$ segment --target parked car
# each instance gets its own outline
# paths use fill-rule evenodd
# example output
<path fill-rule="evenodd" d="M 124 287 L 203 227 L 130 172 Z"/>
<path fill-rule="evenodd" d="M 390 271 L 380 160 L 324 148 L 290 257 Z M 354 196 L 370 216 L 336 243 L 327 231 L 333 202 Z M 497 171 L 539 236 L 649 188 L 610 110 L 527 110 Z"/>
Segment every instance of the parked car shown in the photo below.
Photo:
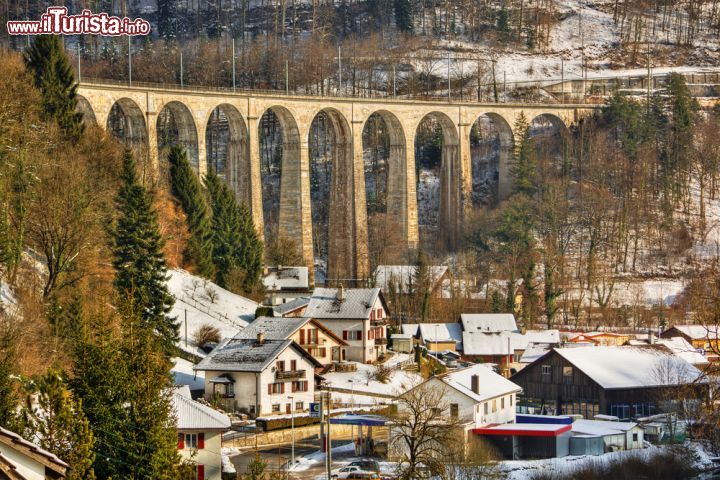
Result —
<path fill-rule="evenodd" d="M 331 478 L 336 479 L 347 479 L 350 474 L 356 472 L 360 472 L 363 470 L 358 466 L 347 466 L 342 468 L 337 469 L 331 472 Z"/>
<path fill-rule="evenodd" d="M 359 460 L 351 462 L 348 466 L 357 466 L 362 470 L 371 472 L 380 473 L 380 468 L 378 462 L 374 460 L 368 459 L 363 460 Z"/>
<path fill-rule="evenodd" d="M 357 472 L 352 472 L 348 475 L 347 479 L 352 479 L 373 480 L 380 480 L 380 476 L 375 472 L 359 471 L 355 471 Z"/>

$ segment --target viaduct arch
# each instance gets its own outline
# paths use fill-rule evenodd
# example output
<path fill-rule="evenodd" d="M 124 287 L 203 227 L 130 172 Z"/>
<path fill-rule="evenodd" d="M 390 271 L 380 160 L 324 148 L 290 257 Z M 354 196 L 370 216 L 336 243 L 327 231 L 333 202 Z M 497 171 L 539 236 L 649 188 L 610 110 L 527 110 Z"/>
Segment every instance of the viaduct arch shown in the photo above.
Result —
<path fill-rule="evenodd" d="M 398 262 L 402 261 L 401 253 L 418 248 L 420 243 L 415 150 L 415 134 L 425 118 L 434 118 L 442 128 L 441 191 L 438 221 L 443 243 L 451 249 L 459 242 L 464 218 L 473 204 L 473 165 L 470 136 L 474 125 L 481 117 L 492 126 L 494 138 L 503 146 L 499 162 L 498 196 L 502 198 L 508 194 L 508 161 L 513 139 L 512 127 L 522 111 L 529 120 L 541 116 L 563 132 L 598 107 L 590 105 L 533 105 L 454 103 L 430 101 L 293 96 L 278 94 L 239 93 L 140 86 L 123 86 L 95 83 L 80 83 L 78 90 L 80 110 L 87 122 L 94 121 L 128 144 L 145 147 L 150 162 L 157 171 L 162 147 L 176 142 L 187 147 L 191 162 L 200 176 L 205 175 L 209 168 L 219 169 L 238 197 L 248 205 L 257 229 L 263 233 L 266 244 L 274 240 L 273 236 L 286 235 L 297 243 L 304 262 L 313 276 L 316 253 L 313 242 L 312 170 L 320 157 L 311 147 L 313 121 L 322 116 L 334 138 L 332 152 L 320 152 L 330 169 L 329 206 L 327 217 L 327 282 L 351 285 L 371 275 L 368 254 L 368 214 L 364 163 L 363 130 L 372 116 L 380 117 L 387 131 L 386 228 L 391 229 L 396 243 L 392 250 Z M 269 182 L 261 160 L 261 121 L 266 114 L 276 115 L 282 130 L 279 165 L 279 199 L 276 206 L 276 230 L 266 229 L 264 215 L 268 201 L 262 197 Z M 208 130 L 219 122 L 226 131 L 228 149 L 218 151 Z"/>

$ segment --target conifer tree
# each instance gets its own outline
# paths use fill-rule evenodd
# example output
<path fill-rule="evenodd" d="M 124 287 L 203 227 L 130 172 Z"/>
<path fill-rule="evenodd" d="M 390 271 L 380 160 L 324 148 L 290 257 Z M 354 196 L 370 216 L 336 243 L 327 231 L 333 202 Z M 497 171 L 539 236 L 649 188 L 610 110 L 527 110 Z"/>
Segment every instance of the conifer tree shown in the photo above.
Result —
<path fill-rule="evenodd" d="M 152 196 L 138 181 L 135 162 L 130 151 L 126 150 L 123 163 L 122 186 L 116 198 L 116 203 L 119 214 L 113 233 L 113 264 L 116 270 L 116 275 L 114 284 L 117 295 L 123 301 L 131 297 L 145 324 L 153 328 L 163 340 L 166 353 L 170 353 L 179 337 L 175 319 L 167 316 L 175 300 L 167 289 L 167 269 L 163 251 L 164 242 L 161 236 L 156 212 L 153 207 Z"/>
<path fill-rule="evenodd" d="M 60 37 L 55 35 L 36 35 L 32 44 L 25 54 L 26 65 L 33 75 L 35 87 L 41 91 L 43 113 L 46 120 L 54 119 L 69 140 L 75 141 L 79 139 L 84 130 L 81 113 L 76 112 L 77 102 L 76 94 L 77 86 L 70 63 L 64 52 Z"/>
<path fill-rule="evenodd" d="M 529 135 L 530 127 L 527 118 L 523 112 L 521 112 L 515 124 L 514 132 L 515 134 L 515 144 L 510 172 L 514 182 L 513 187 L 513 193 L 519 193 L 531 196 L 535 193 L 537 172 L 533 142 Z"/>
<path fill-rule="evenodd" d="M 203 197 L 202 188 L 200 181 L 192 169 L 188 161 L 186 152 L 182 146 L 173 146 L 168 153 L 168 160 L 170 169 L 171 189 L 173 194 L 180 204 L 185 214 L 190 236 L 184 255 L 186 261 L 195 265 L 199 274 L 207 278 L 213 278 L 214 270 L 212 260 L 212 242 L 211 221 L 207 206 Z"/>
<path fill-rule="evenodd" d="M 412 2 L 409 0 L 394 0 L 394 12 L 396 25 L 399 30 L 403 32 L 407 32 L 411 33 L 414 29 L 412 15 Z"/>
<path fill-rule="evenodd" d="M 70 467 L 67 480 L 95 480 L 93 465 L 95 458 L 94 448 L 95 439 L 82 408 L 82 402 L 76 399 L 67 388 L 59 370 L 52 368 L 37 382 L 36 402 L 29 396 L 24 412 L 28 419 L 27 425 L 29 436 L 43 448 L 63 459 Z"/>
<path fill-rule="evenodd" d="M 419 250 L 418 253 L 415 269 L 413 276 L 413 288 L 412 295 L 417 303 L 419 322 L 425 322 L 429 314 L 429 304 L 431 293 L 431 281 L 429 268 L 426 255 L 423 250 Z"/>
<path fill-rule="evenodd" d="M 18 422 L 17 409 L 20 403 L 16 392 L 13 378 L 16 361 L 16 352 L 14 339 L 10 333 L 11 332 L 3 331 L 0 337 L 0 426 L 14 431 L 17 430 Z"/>
<path fill-rule="evenodd" d="M 223 287 L 227 287 L 234 270 L 238 269 L 242 273 L 243 281 L 242 287 L 245 292 L 250 292 L 259 284 L 262 265 L 263 246 L 255 229 L 249 211 L 243 204 L 239 205 L 233 193 L 227 184 L 220 179 L 214 171 L 210 171 L 206 177 L 205 183 L 212 210 L 212 229 L 213 261 L 216 271 L 216 282 Z"/>

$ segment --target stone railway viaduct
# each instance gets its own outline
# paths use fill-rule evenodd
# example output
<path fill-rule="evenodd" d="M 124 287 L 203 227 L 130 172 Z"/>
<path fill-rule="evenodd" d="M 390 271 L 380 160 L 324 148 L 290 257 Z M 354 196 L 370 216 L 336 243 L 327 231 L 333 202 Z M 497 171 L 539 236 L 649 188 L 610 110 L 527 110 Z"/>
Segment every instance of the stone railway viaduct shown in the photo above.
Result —
<path fill-rule="evenodd" d="M 186 146 L 191 162 L 202 176 L 208 169 L 206 134 L 211 113 L 219 107 L 228 119 L 231 140 L 227 157 L 226 179 L 240 199 L 249 206 L 258 232 L 264 231 L 259 122 L 265 112 L 274 111 L 282 128 L 282 149 L 278 230 L 280 234 L 296 239 L 305 262 L 313 273 L 312 217 L 311 213 L 309 136 L 313 118 L 324 111 L 335 133 L 328 227 L 328 279 L 361 279 L 369 276 L 367 215 L 362 132 L 367 121 L 374 112 L 382 117 L 388 129 L 390 144 L 388 161 L 387 212 L 388 224 L 399 230 L 403 250 L 417 247 L 419 242 L 418 208 L 416 191 L 415 136 L 420 123 L 428 116 L 433 116 L 443 128 L 439 228 L 450 246 L 461 233 L 463 219 L 471 206 L 472 174 L 470 143 L 470 130 L 477 119 L 484 115 L 491 120 L 503 145 L 510 149 L 513 141 L 512 127 L 522 111 L 530 121 L 541 115 L 562 132 L 598 107 L 591 105 L 482 104 L 466 102 L 299 96 L 270 93 L 225 92 L 146 86 L 124 86 L 92 82 L 78 85 L 79 107 L 85 119 L 108 129 L 111 109 L 119 107 L 123 117 L 122 139 L 146 145 L 151 163 L 158 169 L 158 119 L 165 108 L 170 110 L 177 126 L 177 141 Z M 500 164 L 501 180 L 507 176 L 509 154 Z"/>

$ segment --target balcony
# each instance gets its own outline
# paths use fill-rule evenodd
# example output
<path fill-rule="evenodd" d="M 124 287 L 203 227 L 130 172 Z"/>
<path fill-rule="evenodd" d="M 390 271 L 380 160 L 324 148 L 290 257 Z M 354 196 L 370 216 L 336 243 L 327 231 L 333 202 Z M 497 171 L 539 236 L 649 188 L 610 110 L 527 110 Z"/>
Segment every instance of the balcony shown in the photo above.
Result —
<path fill-rule="evenodd" d="M 287 380 L 302 379 L 306 377 L 306 370 L 292 370 L 288 371 L 276 371 L 275 376 L 276 380 Z"/>
<path fill-rule="evenodd" d="M 388 324 L 388 318 L 382 318 L 380 319 L 375 319 L 370 321 L 371 326 L 384 326 Z"/>
<path fill-rule="evenodd" d="M 375 338 L 374 341 L 376 346 L 385 345 L 387 345 L 387 338 Z"/>

